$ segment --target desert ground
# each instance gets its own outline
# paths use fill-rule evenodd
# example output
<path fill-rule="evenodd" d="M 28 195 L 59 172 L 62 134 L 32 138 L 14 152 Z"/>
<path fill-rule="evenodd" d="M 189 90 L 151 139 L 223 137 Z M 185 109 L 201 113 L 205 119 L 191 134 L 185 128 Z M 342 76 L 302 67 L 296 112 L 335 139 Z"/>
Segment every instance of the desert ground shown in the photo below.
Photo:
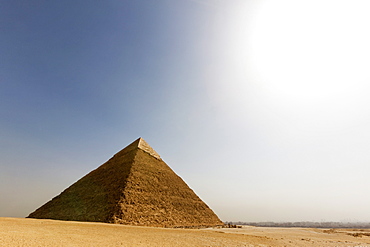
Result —
<path fill-rule="evenodd" d="M 226 246 L 230 247 L 237 246 L 246 246 L 250 247 L 257 246 L 347 246 L 370 247 L 370 229 L 363 230 L 359 229 L 320 229 L 298 228 L 274 228 L 243 226 L 242 228 L 218 228 L 196 229 L 180 229 L 145 227 L 129 226 L 112 224 L 49 220 L 14 218 L 0 218 L 0 246 L 25 246 L 29 247 L 36 246 L 172 246 Z"/>

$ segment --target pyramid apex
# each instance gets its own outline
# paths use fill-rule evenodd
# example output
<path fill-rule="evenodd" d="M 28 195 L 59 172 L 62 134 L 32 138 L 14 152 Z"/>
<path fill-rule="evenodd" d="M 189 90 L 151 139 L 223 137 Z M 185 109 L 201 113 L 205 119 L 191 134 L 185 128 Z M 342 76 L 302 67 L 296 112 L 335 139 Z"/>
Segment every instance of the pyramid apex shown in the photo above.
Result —
<path fill-rule="evenodd" d="M 137 147 L 142 150 L 148 153 L 158 159 L 161 159 L 159 154 L 141 137 L 139 137 L 135 142 L 137 141 Z"/>

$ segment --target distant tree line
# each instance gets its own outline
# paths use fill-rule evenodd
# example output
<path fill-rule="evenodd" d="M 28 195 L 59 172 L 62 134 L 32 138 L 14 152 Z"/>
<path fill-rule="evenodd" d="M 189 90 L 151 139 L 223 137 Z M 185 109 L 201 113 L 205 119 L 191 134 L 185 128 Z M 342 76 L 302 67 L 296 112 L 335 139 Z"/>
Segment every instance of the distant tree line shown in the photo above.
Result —
<path fill-rule="evenodd" d="M 299 222 L 240 222 L 242 221 L 234 222 L 229 221 L 231 222 L 226 221 L 225 224 L 230 225 L 245 225 L 263 227 L 292 227 L 313 228 L 350 228 L 369 229 L 370 227 L 370 222 L 311 222 L 307 221 Z"/>

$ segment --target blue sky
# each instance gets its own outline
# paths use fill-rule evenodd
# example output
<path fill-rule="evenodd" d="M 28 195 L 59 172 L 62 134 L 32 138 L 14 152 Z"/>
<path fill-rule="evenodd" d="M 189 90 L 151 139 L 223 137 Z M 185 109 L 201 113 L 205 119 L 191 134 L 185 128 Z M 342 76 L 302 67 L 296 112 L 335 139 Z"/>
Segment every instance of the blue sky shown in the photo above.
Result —
<path fill-rule="evenodd" d="M 368 189 L 370 133 L 369 98 L 370 65 L 369 4 L 365 1 L 280 1 L 166 0 L 152 1 L 139 0 L 135 1 L 11 1 L 0 3 L 0 199 L 0 217 L 24 217 L 90 171 L 102 164 L 118 151 L 139 137 L 143 137 L 223 220 L 260 221 L 341 220 L 370 221 Z"/>

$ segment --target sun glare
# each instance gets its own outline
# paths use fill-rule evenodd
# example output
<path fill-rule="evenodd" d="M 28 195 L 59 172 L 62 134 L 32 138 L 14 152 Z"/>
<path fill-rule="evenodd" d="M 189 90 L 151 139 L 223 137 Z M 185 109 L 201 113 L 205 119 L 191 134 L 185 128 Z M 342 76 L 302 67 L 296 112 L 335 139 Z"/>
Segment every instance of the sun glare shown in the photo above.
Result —
<path fill-rule="evenodd" d="M 248 44 L 248 62 L 252 68 L 254 80 L 261 89 L 275 97 L 282 98 L 298 103 L 325 104 L 348 97 L 358 97 L 369 85 L 370 51 L 370 35 L 368 31 L 370 26 L 370 17 L 368 13 L 370 5 L 369 1 L 265 1 L 258 5 L 250 22 L 251 30 L 247 32 L 245 38 Z"/>

